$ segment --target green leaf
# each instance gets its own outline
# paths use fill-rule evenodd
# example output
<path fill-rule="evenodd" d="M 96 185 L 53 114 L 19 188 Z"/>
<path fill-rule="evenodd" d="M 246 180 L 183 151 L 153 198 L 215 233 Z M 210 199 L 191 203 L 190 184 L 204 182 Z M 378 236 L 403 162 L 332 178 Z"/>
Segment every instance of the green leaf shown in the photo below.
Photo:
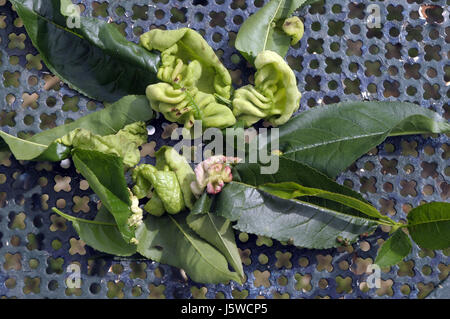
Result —
<path fill-rule="evenodd" d="M 89 131 L 84 129 L 77 129 L 57 140 L 56 142 L 74 148 L 81 148 L 89 150 L 93 150 L 108 154 L 113 154 L 121 158 L 126 168 L 127 167 L 132 167 L 138 164 L 141 158 L 139 147 L 148 141 L 148 131 L 144 122 L 136 122 L 126 126 L 115 134 L 104 136 L 93 134 Z"/>
<path fill-rule="evenodd" d="M 137 194 L 139 199 L 144 197 L 153 189 L 153 195 L 157 195 L 156 200 L 161 203 L 154 202 L 145 208 L 156 208 L 162 203 L 165 211 L 166 211 L 170 214 L 176 214 L 184 210 L 185 206 L 183 195 L 177 176 L 176 172 L 168 169 L 160 170 L 149 164 L 143 164 L 134 168 L 132 175 L 132 177 L 136 184 L 133 188 L 133 192 Z M 157 209 L 157 216 L 161 213 L 160 209 Z M 147 212 L 154 214 L 151 210 Z M 156 207 L 152 206 L 158 204 Z"/>
<path fill-rule="evenodd" d="M 383 244 L 379 250 L 376 258 L 375 263 L 381 267 L 391 266 L 395 265 L 403 260 L 407 256 L 408 256 L 412 249 L 412 244 L 410 239 L 408 235 L 406 235 L 402 229 L 398 229 L 398 230 L 394 232 L 392 236 L 385 242 Z"/>
<path fill-rule="evenodd" d="M 408 213 L 407 218 L 408 222 L 407 227 L 412 238 L 420 247 L 434 250 L 439 249 L 445 249 L 450 247 L 450 203 L 440 202 L 434 202 L 422 205 L 413 209 Z"/>
<path fill-rule="evenodd" d="M 233 172 L 233 179 L 254 186 L 258 186 L 269 183 L 295 182 L 307 187 L 322 189 L 330 192 L 337 193 L 352 197 L 367 203 L 360 193 L 356 192 L 345 186 L 340 185 L 324 174 L 313 168 L 305 164 L 280 156 L 282 157 L 273 157 L 272 161 L 278 160 L 278 170 L 273 174 L 263 174 L 261 170 L 263 165 L 259 163 L 240 163 L 235 166 Z"/>
<path fill-rule="evenodd" d="M 285 33 L 281 27 L 285 19 L 292 15 L 295 10 L 304 5 L 317 1 L 318 0 L 271 0 L 262 8 L 252 15 L 244 22 L 240 28 L 236 39 L 235 46 L 248 61 L 252 63 L 258 54 L 263 51 L 268 50 L 277 52 L 280 56 L 284 57 L 289 49 L 291 41 L 291 36 Z"/>
<path fill-rule="evenodd" d="M 210 213 L 210 209 L 212 201 L 208 195 L 205 192 L 200 199 L 196 203 L 191 213 L 187 217 L 187 223 L 191 229 L 195 231 L 198 235 L 211 244 L 216 248 L 225 256 L 227 260 L 240 277 L 244 279 L 244 273 L 241 259 L 235 240 L 235 235 L 230 221 L 222 217 Z"/>
<path fill-rule="evenodd" d="M 53 207 L 53 211 L 72 222 L 73 226 L 77 232 L 79 236 L 86 244 L 99 251 L 113 255 L 120 256 L 130 256 L 136 253 L 137 248 L 136 245 L 126 243 L 123 239 L 112 215 L 102 206 L 98 212 L 94 220 L 81 219 L 66 214 Z"/>
<path fill-rule="evenodd" d="M 282 241 L 291 241 L 294 245 L 307 248 L 322 249 L 336 247 L 340 245 L 338 238 L 342 238 L 350 243 L 356 241 L 361 234 L 373 231 L 379 222 L 363 216 L 355 216 L 343 213 L 298 200 L 287 200 L 268 194 L 249 185 L 233 182 L 226 186 L 218 196 L 213 211 L 218 215 L 237 222 L 234 228 L 244 232 L 270 237 Z"/>
<path fill-rule="evenodd" d="M 120 130 L 127 125 L 139 121 L 149 121 L 153 116 L 153 112 L 149 105 L 145 96 L 127 96 L 108 107 L 80 118 L 72 123 L 59 126 L 42 132 L 33 136 L 27 140 L 20 139 L 0 130 L 0 150 L 9 149 L 13 154 L 17 160 L 27 160 L 60 161 L 70 156 L 70 148 L 54 141 L 62 137 L 79 128 L 87 130 L 94 134 L 103 136 L 117 133 Z"/>
<path fill-rule="evenodd" d="M 27 32 L 33 44 L 40 53 L 41 59 L 51 71 L 72 88 L 91 98 L 102 101 L 113 102 L 126 95 L 135 94 L 144 94 L 147 86 L 157 81 L 156 75 L 160 58 L 158 54 L 150 52 L 134 43 L 127 41 L 114 25 L 98 19 L 81 17 L 79 28 L 71 28 L 67 23 L 68 18 L 61 13 L 61 0 L 38 1 L 28 0 L 11 0 L 23 22 Z M 67 5 L 67 0 L 62 4 Z"/>
<path fill-rule="evenodd" d="M 54 143 L 50 145 L 47 145 L 30 141 L 31 140 L 25 140 L 6 133 L 7 132 L 0 131 L 0 138 L 1 150 L 5 151 L 9 149 L 13 154 L 17 160 L 35 160 L 54 161 L 58 161 L 62 160 L 66 158 L 70 155 L 70 148 L 64 145 L 58 143 Z"/>
<path fill-rule="evenodd" d="M 135 230 L 128 225 L 128 220 L 132 214 L 130 207 L 131 203 L 130 198 L 130 194 L 125 180 L 124 171 L 124 167 L 121 159 L 117 156 L 94 151 L 79 149 L 74 149 L 72 153 L 73 160 L 76 168 L 88 182 L 90 187 L 100 199 L 105 208 L 112 214 L 121 233 L 126 242 L 130 242 L 135 236 Z"/>
<path fill-rule="evenodd" d="M 315 188 L 309 188 L 293 182 L 285 182 L 283 183 L 270 183 L 259 186 L 258 188 L 268 193 L 284 199 L 292 199 L 306 197 L 315 197 L 324 199 L 339 203 L 356 210 L 368 216 L 385 221 L 390 224 L 393 221 L 389 218 L 382 215 L 376 208 L 369 204 L 349 196 L 322 190 Z"/>
<path fill-rule="evenodd" d="M 361 194 L 356 192 L 351 189 L 337 183 L 322 173 L 306 165 L 287 158 L 273 156 L 272 161 L 278 160 L 278 170 L 273 174 L 263 174 L 261 170 L 263 165 L 255 163 L 242 163 L 237 165 L 234 169 L 233 176 L 233 180 L 237 181 L 257 187 L 269 183 L 275 183 L 294 182 L 302 185 L 306 187 L 318 189 L 352 198 L 364 204 L 371 205 L 362 196 Z M 333 210 L 357 216 L 361 215 L 358 211 L 345 205 L 339 203 L 328 199 L 313 197 L 303 197 L 302 201 Z"/>
<path fill-rule="evenodd" d="M 181 189 L 186 207 L 190 209 L 194 206 L 195 201 L 195 197 L 191 190 L 191 183 L 195 181 L 196 178 L 193 170 L 189 164 L 186 158 L 178 153 L 174 148 L 167 146 L 163 146 L 155 153 L 156 161 L 156 165 L 157 169 L 161 170 L 167 165 L 171 171 L 175 172 Z"/>
<path fill-rule="evenodd" d="M 161 217 L 155 217 L 148 215 L 145 220 L 143 225 L 138 228 L 136 232 L 138 241 L 138 252 L 149 259 L 176 267 L 184 269 L 189 277 L 194 281 L 201 283 L 209 283 L 213 284 L 222 283 L 226 283 L 232 280 L 240 282 L 239 276 L 234 272 L 230 272 L 228 268 L 228 264 L 224 256 L 216 249 L 197 235 L 186 223 L 186 214 L 179 214 L 177 215 L 165 215 Z"/>
<path fill-rule="evenodd" d="M 450 133 L 450 124 L 437 113 L 415 104 L 402 102 L 371 102 L 347 102 L 315 108 L 302 113 L 294 117 L 284 125 L 279 128 L 279 140 L 280 150 L 284 156 L 309 165 L 321 171 L 334 178 L 348 167 L 357 159 L 381 143 L 389 136 L 436 133 Z M 265 148 L 268 146 L 261 143 L 260 147 Z"/>

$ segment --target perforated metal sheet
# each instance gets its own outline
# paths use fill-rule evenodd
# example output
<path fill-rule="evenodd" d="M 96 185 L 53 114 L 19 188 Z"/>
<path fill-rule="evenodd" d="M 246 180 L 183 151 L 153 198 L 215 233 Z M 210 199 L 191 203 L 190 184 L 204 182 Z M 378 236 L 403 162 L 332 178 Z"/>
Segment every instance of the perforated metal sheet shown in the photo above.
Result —
<path fill-rule="evenodd" d="M 203 285 L 185 281 L 177 269 L 149 261 L 128 259 L 122 260 L 99 253 L 81 243 L 70 223 L 52 213 L 50 209 L 54 206 L 80 217 L 89 218 L 95 213 L 96 199 L 80 176 L 75 173 L 73 166 L 64 168 L 59 164 L 20 162 L 10 158 L 2 160 L 0 168 L 0 296 L 26 298 L 56 297 L 61 298 L 91 297 L 100 298 L 326 298 L 424 298 L 448 277 L 450 250 L 440 251 L 420 250 L 416 245 L 404 263 L 381 270 L 381 288 L 368 289 L 366 267 L 373 263 L 379 244 L 388 236 L 382 229 L 351 247 L 325 250 L 307 250 L 284 245 L 268 239 L 239 233 L 238 242 L 248 278 L 244 285 Z M 449 98 L 450 66 L 448 61 L 450 36 L 448 0 L 426 1 L 435 7 L 425 10 L 423 0 L 348 1 L 327 0 L 325 4 L 321 3 L 310 6 L 296 13 L 305 20 L 305 35 L 300 44 L 290 50 L 287 59 L 294 70 L 302 93 L 301 110 L 338 101 L 369 99 L 374 100 L 415 101 L 438 112 L 449 120 L 450 114 Z M 0 0 L 0 102 L 0 125 L 2 130 L 23 137 L 80 117 L 103 106 L 79 95 L 62 84 L 48 72 L 28 38 L 20 20 L 12 10 L 9 2 Z M 403 220 L 409 210 L 424 201 L 450 201 L 450 144 L 446 135 L 429 137 L 415 136 L 400 138 L 392 138 L 360 159 L 337 180 L 362 192 L 376 207 L 396 220 Z M 252 72 L 232 46 L 241 22 L 263 5 L 264 1 L 224 0 L 154 0 L 114 1 L 82 1 L 83 14 L 96 16 L 117 24 L 130 40 L 137 41 L 139 35 L 153 27 L 189 27 L 201 31 L 231 72 L 235 86 L 246 84 Z M 154 124 L 156 131 L 142 151 L 145 161 L 152 162 L 154 150 L 166 143 L 175 125 L 158 120 Z M 375 31 L 366 27 L 366 8 L 371 3 L 380 7 L 382 28 Z M 67 267 L 72 264 L 81 265 L 82 285 L 80 289 L 66 288 Z"/>

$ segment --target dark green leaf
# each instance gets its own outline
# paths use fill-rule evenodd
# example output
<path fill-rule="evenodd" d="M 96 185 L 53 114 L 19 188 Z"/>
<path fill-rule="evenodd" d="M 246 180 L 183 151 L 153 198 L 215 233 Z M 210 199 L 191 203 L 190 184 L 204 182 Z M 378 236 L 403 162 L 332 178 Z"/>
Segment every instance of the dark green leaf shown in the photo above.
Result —
<path fill-rule="evenodd" d="M 440 202 L 434 202 L 422 205 L 413 209 L 409 212 L 407 217 L 408 223 L 408 229 L 412 238 L 420 247 L 430 249 L 445 249 L 450 247 L 450 203 Z"/>
<path fill-rule="evenodd" d="M 103 207 L 101 207 L 93 221 L 74 217 L 63 213 L 55 208 L 53 210 L 54 212 L 71 221 L 80 238 L 88 245 L 97 250 L 106 253 L 119 256 L 130 256 L 136 253 L 136 245 L 129 244 L 124 241 L 111 214 Z"/>
<path fill-rule="evenodd" d="M 264 184 L 258 187 L 261 190 L 284 199 L 291 199 L 309 197 L 315 197 L 324 199 L 339 203 L 345 206 L 349 207 L 358 211 L 369 217 L 375 218 L 389 223 L 393 220 L 385 216 L 384 216 L 375 208 L 372 205 L 349 196 L 313 188 L 305 187 L 293 182 L 286 182 L 282 183 L 272 183 Z"/>
<path fill-rule="evenodd" d="M 233 180 L 238 181 L 257 187 L 269 183 L 275 183 L 294 182 L 310 188 L 315 188 L 353 198 L 365 204 L 370 205 L 360 194 L 348 188 L 337 183 L 322 173 L 302 163 L 283 157 L 273 157 L 272 160 L 279 160 L 278 169 L 274 174 L 263 174 L 261 170 L 261 165 L 245 163 L 239 164 L 234 168 L 233 176 Z M 322 207 L 352 215 L 360 216 L 359 211 L 337 202 L 327 199 L 315 197 L 305 197 L 301 200 Z"/>
<path fill-rule="evenodd" d="M 144 256 L 152 260 L 184 269 L 189 277 L 194 281 L 198 282 L 215 284 L 220 283 L 226 283 L 231 280 L 240 281 L 239 276 L 234 272 L 230 272 L 228 268 L 228 264 L 224 256 L 216 249 L 197 235 L 186 223 L 186 214 L 180 214 L 176 215 L 165 215 L 161 217 L 155 217 L 148 215 L 145 220 L 143 225 L 138 228 L 136 232 L 138 241 L 138 252 Z"/>
<path fill-rule="evenodd" d="M 132 42 L 127 41 L 114 25 L 98 19 L 84 17 L 80 17 L 80 25 L 78 29 L 70 29 L 67 25 L 67 17 L 61 13 L 61 0 L 40 1 L 28 0 L 11 0 L 23 22 L 29 36 L 40 53 L 41 58 L 49 69 L 72 88 L 89 97 L 102 101 L 113 102 L 126 95 L 135 94 L 145 94 L 145 90 L 148 85 L 157 82 L 156 74 L 160 58 L 158 54 L 150 52 Z"/>
<path fill-rule="evenodd" d="M 251 186 L 235 182 L 226 185 L 218 196 L 213 212 L 232 221 L 237 221 L 235 228 L 244 232 L 270 237 L 282 241 L 292 241 L 294 245 L 307 248 L 316 248 L 321 249 L 339 246 L 338 237 L 351 242 L 356 241 L 361 234 L 373 231 L 377 225 L 377 221 L 364 217 L 350 215 L 297 200 L 286 200 L 266 193 Z"/>
<path fill-rule="evenodd" d="M 403 260 L 407 256 L 408 256 L 412 249 L 412 244 L 409 236 L 404 233 L 401 229 L 399 229 L 384 243 L 379 250 L 376 258 L 375 263 L 381 267 L 391 266 L 395 265 Z"/>
<path fill-rule="evenodd" d="M 82 128 L 88 130 L 94 134 L 103 136 L 117 133 L 121 129 L 128 124 L 139 121 L 149 121 L 153 116 L 153 112 L 145 96 L 126 96 L 110 106 L 101 110 L 87 115 L 69 124 L 62 125 L 42 132 L 33 136 L 27 140 L 21 139 L 0 131 L 0 145 L 3 144 L 2 150 L 9 148 L 17 160 L 30 160 L 59 161 L 70 156 L 70 148 L 55 142 L 56 139 L 60 138 L 78 128 Z"/>
<path fill-rule="evenodd" d="M 269 50 L 277 52 L 280 56 L 284 57 L 290 47 L 291 37 L 284 32 L 281 27 L 285 19 L 289 17 L 298 8 L 304 5 L 317 1 L 318 0 L 271 0 L 262 8 L 252 15 L 244 22 L 240 28 L 236 39 L 235 46 L 248 61 L 252 63 L 258 54 L 265 50 Z"/>
<path fill-rule="evenodd" d="M 235 166 L 233 174 L 233 179 L 254 186 L 258 186 L 269 183 L 295 182 L 306 187 L 322 189 L 331 192 L 345 195 L 367 202 L 360 194 L 347 187 L 340 185 L 322 173 L 307 165 L 284 157 L 279 157 L 272 160 L 279 160 L 278 170 L 273 174 L 263 174 L 261 170 L 261 164 L 253 163 L 242 163 Z"/>
<path fill-rule="evenodd" d="M 437 113 L 412 103 L 398 102 L 345 102 L 337 104 L 319 107 L 304 112 L 296 116 L 279 128 L 279 137 L 280 149 L 285 157 L 308 164 L 334 178 L 361 156 L 384 141 L 389 136 L 435 133 L 450 133 L 450 125 Z M 267 144 L 259 146 L 266 148 Z"/>
<path fill-rule="evenodd" d="M 130 207 L 131 204 L 129 191 L 125 180 L 124 171 L 124 167 L 121 159 L 114 155 L 106 154 L 99 152 L 80 149 L 74 149 L 72 153 L 73 160 L 76 168 L 88 182 L 90 187 L 100 199 L 105 208 L 112 214 L 121 233 L 126 242 L 130 242 L 134 237 L 134 231 L 128 224 L 128 220 L 132 214 Z"/>
<path fill-rule="evenodd" d="M 209 196 L 205 192 L 200 199 L 195 204 L 191 213 L 187 217 L 187 223 L 198 235 L 218 249 L 226 258 L 230 264 L 242 279 L 244 275 L 242 263 L 238 249 L 236 245 L 234 232 L 230 221 L 222 217 L 210 213 L 210 209 L 212 202 Z"/>

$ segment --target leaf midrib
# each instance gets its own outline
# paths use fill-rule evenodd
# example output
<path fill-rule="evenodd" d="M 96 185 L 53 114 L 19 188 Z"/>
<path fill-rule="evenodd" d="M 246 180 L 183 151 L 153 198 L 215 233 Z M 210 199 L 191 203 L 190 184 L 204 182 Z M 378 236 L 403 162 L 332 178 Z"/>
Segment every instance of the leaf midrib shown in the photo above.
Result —
<path fill-rule="evenodd" d="M 439 219 L 428 221 L 419 222 L 411 223 L 408 222 L 407 226 L 409 227 L 414 226 L 422 225 L 426 224 L 430 224 L 440 222 L 450 222 L 450 218 L 446 218 L 448 219 Z"/>
<path fill-rule="evenodd" d="M 302 151 L 306 150 L 338 143 L 343 142 L 362 139 L 377 136 L 377 135 L 381 136 L 385 135 L 391 137 L 409 135 L 429 134 L 431 132 L 422 130 L 410 131 L 405 131 L 399 132 L 392 134 L 392 133 L 401 123 L 409 118 L 415 115 L 413 114 L 396 123 L 391 128 L 387 128 L 383 131 L 378 131 L 366 134 L 362 134 L 351 136 L 352 135 L 341 137 L 336 139 L 319 142 L 320 143 L 309 144 L 305 146 L 299 146 L 285 152 L 284 154 L 288 154 Z M 294 132 L 290 132 L 285 135 L 280 137 L 280 139 L 291 135 L 299 129 L 295 128 Z M 309 127 L 304 130 L 318 130 L 321 128 L 313 127 Z M 360 126 L 357 122 L 354 124 Z M 417 115 L 424 115 L 422 114 L 415 114 Z M 347 121 L 348 119 L 343 118 Z"/>
<path fill-rule="evenodd" d="M 296 200 L 297 197 L 310 197 L 308 196 L 319 198 L 323 198 L 340 204 L 351 208 L 371 217 L 380 219 L 381 220 L 385 220 L 386 222 L 390 222 L 391 218 L 381 215 L 377 209 L 370 204 L 359 200 L 353 197 L 344 194 L 334 193 L 329 191 L 313 188 L 309 188 L 316 191 L 316 193 L 312 195 L 306 194 L 299 195 L 292 198 L 288 198 L 290 199 Z M 323 197 L 323 195 L 332 195 L 349 201 L 353 205 L 351 206 L 332 199 Z M 355 207 L 358 202 L 364 209 L 372 212 L 375 216 L 371 216 L 367 213 L 358 208 Z M 263 186 L 268 186 L 270 187 L 272 183 L 260 185 Z M 272 185 L 277 186 L 277 182 Z M 294 190 L 293 193 L 297 192 L 299 191 Z M 276 196 L 282 198 L 284 197 L 278 196 Z M 270 192 L 265 192 L 270 194 Z"/>

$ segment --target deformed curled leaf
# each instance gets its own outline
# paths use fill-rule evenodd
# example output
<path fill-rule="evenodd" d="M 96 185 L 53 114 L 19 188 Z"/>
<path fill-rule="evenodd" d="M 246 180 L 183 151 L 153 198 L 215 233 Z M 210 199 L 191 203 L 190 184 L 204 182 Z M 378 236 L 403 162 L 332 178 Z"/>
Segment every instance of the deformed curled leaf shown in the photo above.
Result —
<path fill-rule="evenodd" d="M 210 127 L 225 128 L 234 124 L 236 120 L 231 109 L 224 105 L 217 102 L 213 94 L 209 94 L 198 90 L 196 87 L 184 88 L 162 82 L 160 83 L 151 85 L 147 87 L 146 94 L 149 100 L 151 106 L 154 110 L 163 114 L 166 119 L 172 122 L 176 122 L 183 125 L 187 128 L 191 128 L 196 120 L 201 120 L 204 128 Z"/>
<path fill-rule="evenodd" d="M 189 28 L 183 28 L 175 30 L 166 30 L 154 29 L 142 35 L 140 39 L 140 45 L 151 51 L 156 50 L 161 51 L 162 64 L 158 70 L 158 77 L 160 80 L 170 84 L 177 84 L 183 87 L 189 88 L 195 86 L 201 91 L 205 93 L 211 94 L 215 93 L 229 100 L 231 94 L 231 77 L 228 71 L 219 60 L 214 51 L 199 33 Z"/>
<path fill-rule="evenodd" d="M 115 134 L 103 136 L 97 135 L 85 129 L 79 128 L 64 136 L 55 142 L 72 148 L 78 148 L 98 151 L 107 154 L 113 154 L 121 158 L 126 167 L 132 167 L 138 164 L 140 160 L 140 152 L 138 148 L 147 141 L 148 133 L 144 122 L 135 122 L 126 126 Z"/>
<path fill-rule="evenodd" d="M 162 171 L 149 164 L 143 164 L 136 167 L 133 171 L 133 179 L 137 182 L 133 190 L 136 194 L 146 194 L 153 189 L 152 199 L 149 201 L 161 201 L 165 210 L 170 214 L 176 214 L 182 211 L 185 207 L 182 191 L 175 172 L 170 170 L 167 165 Z M 162 213 L 158 209 L 155 215 L 159 215 Z M 141 190 L 142 185 L 149 188 Z M 154 211 L 147 211 L 153 215 Z M 146 209 L 150 208 L 152 206 L 146 206 Z M 154 205 L 157 203 L 149 204 L 150 205 Z"/>
<path fill-rule="evenodd" d="M 158 77 L 163 83 L 149 85 L 146 91 L 147 96 L 153 109 L 163 114 L 167 120 L 183 124 L 188 128 L 192 127 L 195 120 L 201 120 L 204 127 L 213 127 L 224 128 L 235 124 L 235 119 L 231 110 L 226 106 L 216 101 L 222 99 L 229 99 L 231 95 L 231 77 L 228 71 L 219 60 L 212 49 L 199 33 L 189 28 L 184 28 L 176 30 L 164 30 L 154 29 L 141 36 L 140 44 L 149 50 L 156 50 L 161 51 L 162 64 L 158 71 Z"/>
<path fill-rule="evenodd" d="M 176 214 L 182 211 L 186 207 L 190 209 L 194 206 L 195 198 L 189 186 L 195 178 L 194 172 L 184 157 L 171 147 L 164 146 L 156 152 L 156 166 L 145 164 L 140 165 L 133 169 L 132 176 L 134 182 L 133 193 L 140 199 L 150 195 L 152 197 L 145 207 L 148 212 L 159 217 L 166 211 L 171 214 Z"/>
<path fill-rule="evenodd" d="M 190 188 L 196 197 L 200 197 L 204 192 L 206 188 L 207 194 L 216 194 L 220 192 L 225 184 L 231 182 L 233 178 L 231 165 L 235 164 L 241 161 L 241 159 L 236 157 L 229 157 L 222 155 L 215 155 L 203 161 L 196 166 L 195 171 L 195 181 L 191 181 Z"/>
<path fill-rule="evenodd" d="M 293 16 L 293 17 L 286 19 L 283 24 L 282 28 L 284 32 L 288 35 L 292 37 L 291 41 L 291 45 L 294 45 L 298 43 L 303 36 L 304 32 L 304 26 L 302 21 L 297 16 Z"/>
<path fill-rule="evenodd" d="M 339 238 L 343 238 L 347 242 L 351 243 L 356 241 L 362 233 L 371 233 L 377 226 L 377 221 L 363 216 L 357 216 L 344 213 L 299 200 L 286 200 L 266 193 L 252 186 L 235 182 L 226 185 L 218 197 L 212 211 L 216 214 L 236 222 L 234 228 L 244 232 L 265 236 L 282 241 L 291 241 L 294 245 L 305 248 L 322 249 L 336 247 L 341 245 Z"/>
<path fill-rule="evenodd" d="M 144 94 L 146 86 L 157 82 L 156 74 L 160 60 L 159 54 L 148 51 L 136 44 L 127 40 L 114 25 L 99 19 L 79 16 L 79 25 L 67 26 L 68 17 L 63 15 L 70 1 L 53 0 L 49 1 L 19 0 L 11 0 L 16 10 L 23 22 L 28 34 L 46 66 L 56 75 L 72 88 L 89 97 L 100 101 L 113 102 L 124 96 L 132 94 Z"/>
<path fill-rule="evenodd" d="M 192 209 L 195 203 L 195 197 L 190 188 L 191 183 L 195 180 L 195 176 L 194 172 L 184 156 L 180 155 L 174 148 L 166 146 L 162 146 L 155 154 L 156 160 L 156 167 L 160 169 L 164 168 L 167 164 L 171 171 L 175 172 L 178 181 L 182 192 L 185 204 L 187 208 Z"/>
<path fill-rule="evenodd" d="M 255 86 L 248 85 L 236 90 L 232 103 L 233 105 L 233 113 L 238 120 L 243 120 L 248 127 L 261 119 L 265 119 L 275 126 L 281 125 L 287 122 L 295 111 L 297 111 L 300 105 L 301 94 L 298 89 L 295 74 L 282 57 L 275 52 L 271 51 L 263 51 L 256 56 L 255 65 L 257 70 L 255 76 Z"/>

